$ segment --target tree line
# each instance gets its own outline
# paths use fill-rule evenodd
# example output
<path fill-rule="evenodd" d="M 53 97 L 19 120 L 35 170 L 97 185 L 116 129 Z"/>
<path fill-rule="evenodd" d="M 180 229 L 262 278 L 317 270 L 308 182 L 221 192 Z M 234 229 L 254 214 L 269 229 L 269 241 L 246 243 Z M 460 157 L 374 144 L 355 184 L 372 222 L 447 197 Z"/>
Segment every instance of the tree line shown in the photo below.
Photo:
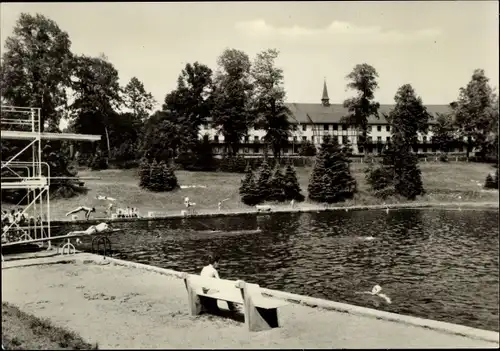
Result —
<path fill-rule="evenodd" d="M 210 142 L 207 137 L 199 139 L 199 128 L 208 123 L 225 139 L 225 155 L 230 159 L 236 158 L 241 140 L 251 128 L 265 130 L 264 142 L 275 158 L 280 158 L 281 152 L 291 134 L 290 112 L 285 104 L 284 73 L 275 63 L 280 53 L 274 49 L 263 50 L 252 61 L 245 52 L 235 49 L 225 49 L 218 58 L 215 71 L 200 62 L 187 63 L 178 78 L 176 88 L 165 96 L 161 109 L 152 113 L 156 102 L 138 78 L 134 76 L 123 88 L 119 83 L 119 72 L 104 54 L 94 57 L 72 53 L 70 36 L 53 21 L 39 14 L 33 15 L 22 13 L 16 23 L 13 33 L 6 41 L 0 68 L 0 83 L 2 104 L 41 107 L 42 130 L 57 131 L 61 118 L 69 121 L 67 132 L 102 135 L 99 143 L 78 143 L 79 163 L 97 169 L 106 168 L 111 161 L 119 167 L 133 167 L 139 159 L 168 163 L 173 160 L 192 170 L 214 170 Z M 475 147 L 484 154 L 498 152 L 498 101 L 483 70 L 475 70 L 468 85 L 461 89 L 457 100 L 450 105 L 450 113 L 439 116 L 434 127 L 434 142 L 446 153 L 457 137 L 467 139 L 467 154 Z M 343 103 L 348 112 L 342 121 L 356 128 L 360 134 L 359 145 L 364 147 L 368 134 L 368 117 L 373 116 L 379 118 L 379 104 L 375 99 L 378 75 L 376 69 L 367 64 L 358 64 L 347 77 L 348 87 L 357 93 Z M 403 85 L 395 96 L 396 107 L 386 118 L 393 126 L 393 148 L 399 143 L 414 141 L 413 131 L 426 132 L 431 117 L 410 85 Z M 44 143 L 44 159 L 50 159 L 52 175 L 77 175 L 71 169 L 68 142 L 48 141 Z M 24 145 L 20 142 L 2 140 L 2 152 L 4 159 L 18 152 Z M 65 197 L 77 191 L 72 181 L 53 182 L 53 187 Z M 302 151 L 312 156 L 316 150 L 307 144 Z M 240 164 L 244 168 L 242 162 L 231 161 L 231 165 Z"/>

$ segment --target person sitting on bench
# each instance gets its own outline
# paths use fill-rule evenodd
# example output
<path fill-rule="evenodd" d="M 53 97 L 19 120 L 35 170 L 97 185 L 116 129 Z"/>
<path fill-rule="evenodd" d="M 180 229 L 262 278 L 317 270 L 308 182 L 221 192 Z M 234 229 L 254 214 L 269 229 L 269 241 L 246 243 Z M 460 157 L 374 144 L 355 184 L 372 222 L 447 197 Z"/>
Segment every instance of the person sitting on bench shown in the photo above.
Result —
<path fill-rule="evenodd" d="M 209 258 L 209 264 L 202 269 L 200 276 L 205 277 L 211 278 L 220 279 L 217 269 L 219 265 L 220 259 L 219 255 L 211 255 Z M 216 300 L 209 299 L 203 304 L 209 309 L 211 313 L 217 313 L 220 311 L 217 304 Z M 228 307 L 230 311 L 235 312 L 239 310 L 232 302 L 227 302 Z M 204 294 L 211 293 L 216 293 L 217 291 L 204 288 L 203 289 Z"/>
<path fill-rule="evenodd" d="M 91 212 L 95 212 L 95 208 L 94 207 L 90 208 L 88 207 L 82 206 L 78 208 L 67 213 L 66 216 L 70 216 L 69 215 L 81 212 L 85 212 L 85 219 L 89 220 Z"/>

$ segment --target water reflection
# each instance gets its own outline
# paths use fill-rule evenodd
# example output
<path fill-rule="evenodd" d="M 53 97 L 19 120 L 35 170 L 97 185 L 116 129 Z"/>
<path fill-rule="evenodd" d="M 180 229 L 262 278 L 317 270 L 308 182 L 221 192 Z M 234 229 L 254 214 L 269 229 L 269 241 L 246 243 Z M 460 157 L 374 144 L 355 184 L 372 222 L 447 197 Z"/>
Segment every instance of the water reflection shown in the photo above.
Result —
<path fill-rule="evenodd" d="M 220 275 L 232 279 L 244 279 L 269 288 L 412 315 L 498 331 L 498 271 L 499 251 L 498 211 L 402 210 L 363 211 L 250 215 L 224 218 L 192 219 L 117 224 L 128 229 L 113 238 L 113 248 L 119 258 L 197 274 L 206 263 L 206 257 L 214 250 L 222 255 Z M 380 304 L 368 295 L 361 295 L 356 292 L 369 290 L 378 283 L 392 300 L 392 305 Z M 257 234 L 240 234 L 233 232 L 207 234 L 207 229 L 230 230 L 254 229 L 259 227 L 263 230 Z M 82 246 L 90 249 L 89 241 Z"/>

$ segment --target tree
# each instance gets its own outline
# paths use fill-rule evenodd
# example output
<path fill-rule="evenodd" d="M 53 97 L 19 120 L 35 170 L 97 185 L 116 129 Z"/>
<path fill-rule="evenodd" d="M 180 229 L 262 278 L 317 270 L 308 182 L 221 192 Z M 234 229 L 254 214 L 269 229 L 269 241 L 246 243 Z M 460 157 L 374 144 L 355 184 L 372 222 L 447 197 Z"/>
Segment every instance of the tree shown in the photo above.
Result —
<path fill-rule="evenodd" d="M 178 188 L 179 187 L 177 177 L 176 177 L 172 167 L 167 163 L 163 160 L 160 164 L 162 178 L 161 176 L 161 185 L 160 190 L 163 191 L 171 191 Z"/>
<path fill-rule="evenodd" d="M 123 99 L 125 107 L 129 108 L 132 112 L 134 116 L 143 121 L 149 116 L 156 102 L 151 93 L 147 92 L 144 87 L 144 85 L 137 77 L 133 77 L 125 87 L 123 90 Z"/>
<path fill-rule="evenodd" d="M 259 169 L 259 175 L 256 184 L 257 193 L 259 202 L 266 201 L 268 200 L 271 194 L 270 187 L 271 173 L 271 169 L 268 163 L 264 160 L 261 165 Z"/>
<path fill-rule="evenodd" d="M 342 201 L 352 197 L 356 191 L 356 180 L 351 176 L 349 165 L 350 161 L 344 152 L 340 148 L 337 142 L 328 140 L 321 147 L 320 151 L 316 158 L 316 163 L 312 173 L 308 187 L 309 197 L 312 201 L 331 203 Z"/>
<path fill-rule="evenodd" d="M 455 130 L 454 125 L 451 114 L 437 114 L 436 124 L 432 128 L 433 135 L 432 140 L 433 144 L 436 145 L 439 150 L 446 153 L 448 151 L 455 141 L 455 135 L 454 137 Z"/>
<path fill-rule="evenodd" d="M 411 149 L 413 145 L 417 143 L 417 132 L 426 130 L 428 122 L 429 115 L 423 106 L 420 98 L 416 96 L 412 87 L 408 84 L 402 86 L 396 94 L 395 99 L 396 104 L 393 110 L 389 113 L 389 118 L 392 123 L 392 140 L 391 144 L 384 152 L 382 165 L 374 169 L 367 169 L 367 180 L 374 192 L 381 197 L 386 197 L 394 194 L 398 194 L 410 200 L 414 200 L 417 196 L 425 194 L 420 170 L 418 166 L 418 161 L 417 156 L 412 153 Z"/>
<path fill-rule="evenodd" d="M 155 159 L 158 161 L 164 160 L 166 161 L 175 156 L 175 150 L 179 149 L 185 140 L 183 137 L 181 128 L 172 119 L 171 113 L 162 111 L 157 111 L 144 124 L 140 149 L 141 153 L 149 160 Z"/>
<path fill-rule="evenodd" d="M 149 186 L 150 181 L 151 165 L 149 161 L 145 158 L 142 158 L 140 163 L 139 170 L 139 177 L 140 181 L 139 182 L 139 186 L 142 188 L 148 188 Z"/>
<path fill-rule="evenodd" d="M 0 94 L 2 104 L 25 107 L 40 107 L 40 131 L 59 132 L 59 123 L 63 114 L 62 110 L 67 104 L 65 89 L 70 86 L 70 73 L 73 56 L 70 50 L 71 42 L 67 33 L 61 30 L 55 22 L 40 14 L 34 15 L 22 13 L 16 23 L 11 36 L 6 39 L 0 67 Z M 51 164 L 51 177 L 75 177 L 76 173 L 68 172 L 69 159 L 61 141 L 43 141 L 42 146 L 42 159 Z M 50 189 L 53 195 L 72 196 L 83 191 L 72 179 L 59 179 L 51 182 Z M 2 140 L 2 159 L 9 159 L 19 152 L 27 145 L 26 141 L 8 140 Z M 8 198 L 15 202 L 21 201 L 24 195 L 19 191 L 3 190 L 1 199 Z M 26 152 L 18 156 L 18 161 L 30 161 L 31 154 Z M 15 125 L 16 130 L 29 130 L 22 127 L 32 128 L 27 126 Z M 10 116 L 8 112 L 2 111 L 2 119 Z M 12 176 L 12 174 L 6 174 L 2 171 L 3 176 Z"/>
<path fill-rule="evenodd" d="M 458 99 L 454 105 L 453 103 L 456 122 L 459 129 L 460 136 L 467 139 L 467 159 L 475 146 L 479 151 L 484 153 L 495 140 L 495 130 L 498 130 L 498 100 L 489 84 L 489 80 L 482 69 L 476 69 L 474 72 L 470 81 L 465 88 L 461 88 Z M 496 132 L 497 137 L 499 132 Z"/>
<path fill-rule="evenodd" d="M 348 115 L 343 117 L 341 122 L 353 126 L 361 134 L 358 138 L 358 145 L 365 146 L 366 140 L 368 133 L 368 119 L 371 115 L 379 119 L 378 111 L 380 104 L 374 100 L 374 91 L 379 87 L 377 82 L 378 74 L 375 68 L 365 63 L 354 66 L 353 70 L 346 78 L 350 80 L 346 87 L 357 91 L 357 96 L 352 98 L 346 99 L 342 105 L 348 110 Z M 366 147 L 364 147 L 365 157 L 367 153 Z"/>
<path fill-rule="evenodd" d="M 302 141 L 299 152 L 300 157 L 301 156 L 308 156 L 308 157 L 317 155 L 316 154 L 316 148 L 311 142 L 306 140 L 307 141 Z"/>
<path fill-rule="evenodd" d="M 250 166 L 248 165 L 245 172 L 246 172 L 245 177 L 241 180 L 241 184 L 239 190 L 240 197 L 242 202 L 247 205 L 253 206 L 259 203 L 259 198 L 257 188 L 257 186 L 255 182 L 255 178 L 252 170 Z"/>
<path fill-rule="evenodd" d="M 77 133 L 102 135 L 101 142 L 101 149 L 108 151 L 108 158 L 111 148 L 108 129 L 110 118 L 121 105 L 122 101 L 120 94 L 119 77 L 117 71 L 111 63 L 103 56 L 96 58 L 85 56 L 79 56 L 74 61 L 74 70 L 72 79 L 72 83 L 74 94 L 74 101 L 71 107 L 75 114 L 74 121 L 74 127 Z"/>
<path fill-rule="evenodd" d="M 486 177 L 484 185 L 485 190 L 486 189 L 498 189 L 498 182 L 494 180 L 494 178 L 490 175 L 492 174 L 488 174 Z"/>
<path fill-rule="evenodd" d="M 5 49 L 2 57 L 0 87 L 2 98 L 14 106 L 33 107 L 41 107 L 41 122 L 40 126 L 42 133 L 48 125 L 58 127 L 61 116 L 60 110 L 67 104 L 65 89 L 70 86 L 70 73 L 73 56 L 70 50 L 71 42 L 67 33 L 61 30 L 55 22 L 39 14 L 33 16 L 26 13 L 22 13 L 15 25 L 12 36 L 8 37 L 5 42 Z"/>
<path fill-rule="evenodd" d="M 274 157 L 280 158 L 282 148 L 287 145 L 290 134 L 290 124 L 289 120 L 290 110 L 286 107 L 284 102 L 286 94 L 283 86 L 284 80 L 283 69 L 275 67 L 275 61 L 279 54 L 279 51 L 275 49 L 269 49 L 258 53 L 253 63 L 251 70 L 251 75 L 253 79 L 254 93 L 252 101 L 253 109 L 257 116 L 255 123 L 256 129 L 263 129 L 266 133 L 264 139 L 272 148 Z"/>
<path fill-rule="evenodd" d="M 284 199 L 287 200 L 303 201 L 304 197 L 301 192 L 300 186 L 298 181 L 295 169 L 290 163 L 286 167 L 284 177 Z"/>
<path fill-rule="evenodd" d="M 162 191 L 163 185 L 163 171 L 161 165 L 155 160 L 153 160 L 150 167 L 150 174 L 149 179 L 148 190 L 156 192 L 158 192 Z"/>
<path fill-rule="evenodd" d="M 196 148 L 199 137 L 199 129 L 201 125 L 207 123 L 210 114 L 212 103 L 212 92 L 213 88 L 212 75 L 212 70 L 205 65 L 196 62 L 193 64 L 188 63 L 182 71 L 178 78 L 176 89 L 170 93 L 166 95 L 163 106 L 163 110 L 169 113 L 172 122 L 178 129 L 182 131 L 180 135 L 183 141 L 179 143 L 177 152 L 192 152 Z"/>
<path fill-rule="evenodd" d="M 143 123 L 142 120 L 132 113 L 128 112 L 122 113 L 110 113 L 108 120 L 109 140 L 111 147 L 111 159 L 120 167 L 128 167 L 126 166 L 140 157 L 139 150 L 143 127 Z"/>
<path fill-rule="evenodd" d="M 250 96 L 252 89 L 250 82 L 250 69 L 251 65 L 248 55 L 242 51 L 234 49 L 226 49 L 218 59 L 219 72 L 217 74 L 215 80 L 215 89 L 213 93 L 213 107 L 212 112 L 213 124 L 224 137 L 229 156 L 233 156 L 237 154 L 239 144 L 248 131 L 249 127 L 253 124 L 253 120 L 250 110 Z"/>
<path fill-rule="evenodd" d="M 277 201 L 281 202 L 285 199 L 284 186 L 284 176 L 282 172 L 279 164 L 277 163 L 274 171 L 272 176 L 269 181 L 269 195 L 268 199 L 272 201 Z"/>
<path fill-rule="evenodd" d="M 405 84 L 399 88 L 395 96 L 395 106 L 388 116 L 388 120 L 392 125 L 392 134 L 398 134 L 403 138 L 402 143 L 412 146 L 416 145 L 418 142 L 418 132 L 426 134 L 428 129 L 429 121 L 431 117 L 423 103 L 421 98 L 417 96 L 413 88 L 410 84 Z"/>

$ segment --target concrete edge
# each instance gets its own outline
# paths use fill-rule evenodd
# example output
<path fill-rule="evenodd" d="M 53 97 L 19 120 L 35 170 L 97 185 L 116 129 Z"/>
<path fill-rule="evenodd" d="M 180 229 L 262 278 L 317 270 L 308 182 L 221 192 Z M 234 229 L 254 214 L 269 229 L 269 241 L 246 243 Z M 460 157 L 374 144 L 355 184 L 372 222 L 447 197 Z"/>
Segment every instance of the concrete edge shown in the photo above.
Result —
<path fill-rule="evenodd" d="M 270 289 L 262 288 L 262 294 L 292 303 L 300 304 L 310 307 L 330 310 L 389 321 L 420 327 L 437 331 L 495 343 L 500 343 L 500 333 L 492 331 L 485 330 L 444 322 L 398 314 L 337 302 Z M 181 279 L 183 272 L 153 266 L 129 261 L 89 254 L 90 258 L 79 258 L 85 263 L 93 263 L 102 264 L 103 260 L 108 261 L 113 264 L 130 268 L 137 268 Z"/>
<path fill-rule="evenodd" d="M 366 205 L 344 206 L 327 207 L 318 205 L 318 207 L 302 208 L 276 208 L 269 212 L 259 212 L 252 208 L 230 212 L 221 213 L 217 212 L 200 213 L 194 215 L 184 216 L 180 214 L 173 213 L 165 216 L 151 217 L 127 218 L 98 218 L 87 220 L 55 220 L 51 221 L 51 225 L 84 224 L 93 224 L 105 221 L 110 223 L 123 222 L 130 222 L 151 221 L 171 219 L 194 218 L 229 217 L 247 215 L 265 215 L 271 213 L 301 213 L 350 210 L 355 211 L 360 210 L 395 209 L 411 209 L 452 207 L 453 208 L 467 208 L 490 209 L 499 209 L 499 202 L 445 202 L 436 203 L 428 202 L 424 203 L 408 203 L 377 205 Z"/>

